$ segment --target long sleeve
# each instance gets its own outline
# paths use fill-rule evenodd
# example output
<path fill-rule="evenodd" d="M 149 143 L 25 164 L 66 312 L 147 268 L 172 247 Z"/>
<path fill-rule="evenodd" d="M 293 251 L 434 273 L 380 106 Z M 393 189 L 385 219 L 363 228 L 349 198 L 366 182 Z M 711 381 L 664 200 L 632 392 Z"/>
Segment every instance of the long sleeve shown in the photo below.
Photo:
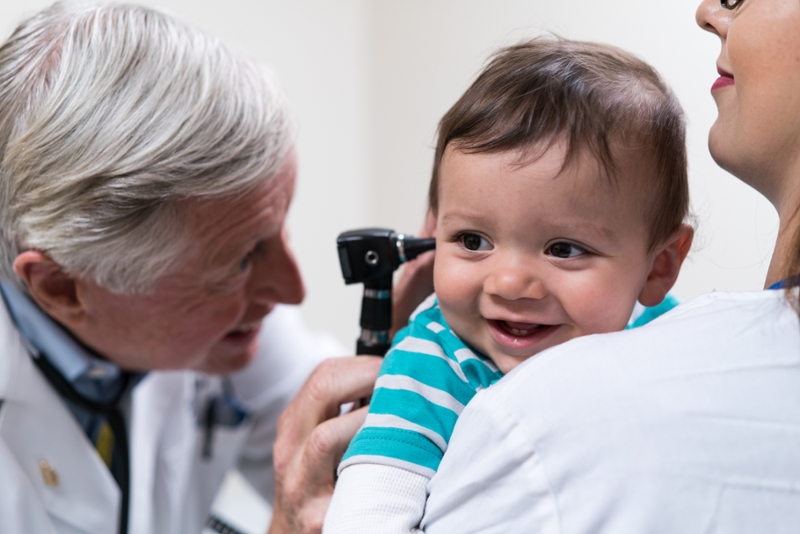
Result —
<path fill-rule="evenodd" d="M 417 528 L 424 511 L 428 478 L 404 469 L 376 464 L 357 464 L 344 469 L 337 483 L 333 498 L 323 528 L 323 534 L 406 534 L 419 531 Z"/>

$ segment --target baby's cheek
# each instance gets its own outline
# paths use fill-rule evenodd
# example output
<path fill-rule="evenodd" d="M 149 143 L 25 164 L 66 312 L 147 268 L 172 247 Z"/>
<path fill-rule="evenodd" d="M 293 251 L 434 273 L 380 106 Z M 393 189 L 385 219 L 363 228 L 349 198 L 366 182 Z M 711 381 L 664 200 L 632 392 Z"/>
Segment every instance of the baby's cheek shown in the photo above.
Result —
<path fill-rule="evenodd" d="M 441 307 L 456 308 L 461 307 L 468 291 L 466 281 L 457 265 L 451 259 L 444 255 L 437 257 L 434 266 L 434 289 Z"/>
<path fill-rule="evenodd" d="M 632 312 L 637 298 L 629 294 L 629 288 L 621 288 L 610 291 L 598 291 L 594 294 L 588 295 L 580 304 L 580 309 L 573 315 L 577 320 L 582 335 L 613 332 L 625 329 Z"/>

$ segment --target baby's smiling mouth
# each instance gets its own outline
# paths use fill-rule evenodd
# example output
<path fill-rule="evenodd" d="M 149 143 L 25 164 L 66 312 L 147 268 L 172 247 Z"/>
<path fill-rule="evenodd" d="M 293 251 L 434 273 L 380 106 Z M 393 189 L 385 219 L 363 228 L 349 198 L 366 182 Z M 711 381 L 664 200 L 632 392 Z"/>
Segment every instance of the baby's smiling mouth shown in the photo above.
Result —
<path fill-rule="evenodd" d="M 514 322 L 502 320 L 493 320 L 493 321 L 499 329 L 512 336 L 519 337 L 526 337 L 552 327 L 554 325 L 536 324 L 532 323 Z"/>

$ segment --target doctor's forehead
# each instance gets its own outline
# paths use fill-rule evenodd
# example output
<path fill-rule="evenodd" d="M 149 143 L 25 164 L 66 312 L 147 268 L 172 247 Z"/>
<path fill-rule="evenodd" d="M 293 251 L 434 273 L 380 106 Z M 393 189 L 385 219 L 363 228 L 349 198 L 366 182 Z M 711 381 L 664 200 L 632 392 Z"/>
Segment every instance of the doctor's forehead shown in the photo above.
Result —
<path fill-rule="evenodd" d="M 202 259 L 202 263 L 207 266 L 219 265 L 245 254 L 259 242 L 279 235 L 283 227 L 294 192 L 295 174 L 295 163 L 291 162 L 284 166 L 278 174 L 247 193 L 221 198 L 198 199 L 194 198 L 182 200 L 179 204 L 178 209 L 183 220 L 189 241 L 187 254 Z"/>

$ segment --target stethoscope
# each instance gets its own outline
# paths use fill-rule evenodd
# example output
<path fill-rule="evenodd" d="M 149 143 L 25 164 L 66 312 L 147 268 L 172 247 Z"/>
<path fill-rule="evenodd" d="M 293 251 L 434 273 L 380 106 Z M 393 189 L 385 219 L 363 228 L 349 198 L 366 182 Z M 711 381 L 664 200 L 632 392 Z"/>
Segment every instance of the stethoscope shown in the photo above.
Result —
<path fill-rule="evenodd" d="M 44 356 L 33 354 L 32 358 L 47 380 L 63 399 L 93 414 L 104 417 L 114 434 L 115 448 L 114 454 L 119 456 L 119 468 L 116 473 L 116 479 L 121 491 L 121 500 L 119 520 L 119 534 L 127 534 L 128 530 L 129 505 L 130 501 L 130 468 L 129 445 L 125 420 L 119 407 L 120 400 L 127 394 L 136 382 L 129 373 L 123 373 L 123 386 L 119 394 L 107 403 L 100 403 L 89 400 L 79 394 L 62 376 Z"/>

